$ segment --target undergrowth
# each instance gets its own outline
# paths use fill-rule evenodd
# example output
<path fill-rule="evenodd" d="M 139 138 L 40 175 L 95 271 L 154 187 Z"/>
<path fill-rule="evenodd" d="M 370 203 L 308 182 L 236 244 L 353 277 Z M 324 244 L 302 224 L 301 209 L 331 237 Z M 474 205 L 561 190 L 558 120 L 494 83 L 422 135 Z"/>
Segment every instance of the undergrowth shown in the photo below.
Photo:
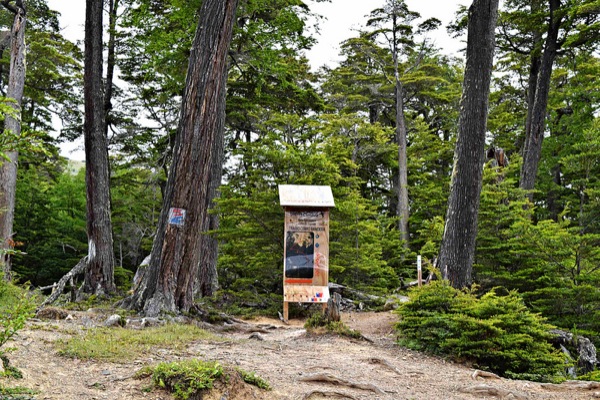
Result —
<path fill-rule="evenodd" d="M 341 321 L 328 321 L 325 315 L 319 312 L 314 312 L 307 320 L 304 325 L 305 329 L 310 332 L 315 333 L 319 333 L 320 330 L 324 330 L 325 332 L 355 339 L 360 339 L 364 337 L 360 332 L 350 328 Z"/>
<path fill-rule="evenodd" d="M 551 346 L 550 341 L 551 335 L 549 331 L 552 327 L 546 323 L 544 318 L 528 310 L 517 293 L 504 291 L 502 295 L 493 290 L 479 298 L 471 291 L 460 291 L 451 287 L 447 281 L 435 281 L 428 285 L 410 292 L 410 302 L 402 304 L 398 310 L 401 319 L 397 326 L 400 344 L 413 349 L 426 351 L 451 358 L 459 361 L 472 363 L 476 367 L 489 370 L 509 378 L 539 381 L 564 381 L 565 357 Z"/>
<path fill-rule="evenodd" d="M 158 347 L 176 350 L 183 350 L 191 342 L 195 340 L 221 340 L 212 334 L 193 325 L 177 324 L 168 324 L 163 326 L 137 330 L 121 328 L 109 328 L 103 327 L 91 329 L 71 338 L 59 341 L 57 345 L 59 354 L 68 357 L 83 359 L 91 359 L 115 362 L 124 362 L 132 360 L 146 353 L 153 347 Z"/>
<path fill-rule="evenodd" d="M 217 362 L 212 362 L 194 359 L 167 363 L 161 363 L 153 367 L 145 367 L 136 375 L 139 377 L 151 377 L 154 386 L 163 389 L 167 390 L 173 394 L 176 399 L 181 400 L 185 400 L 198 397 L 202 392 L 212 389 L 217 379 L 226 384 L 232 380 L 232 374 L 238 374 L 241 379 L 245 382 L 263 389 L 267 390 L 271 389 L 270 385 L 265 380 L 258 376 L 253 372 L 248 372 L 238 368 L 234 369 L 229 368 L 225 368 Z"/>

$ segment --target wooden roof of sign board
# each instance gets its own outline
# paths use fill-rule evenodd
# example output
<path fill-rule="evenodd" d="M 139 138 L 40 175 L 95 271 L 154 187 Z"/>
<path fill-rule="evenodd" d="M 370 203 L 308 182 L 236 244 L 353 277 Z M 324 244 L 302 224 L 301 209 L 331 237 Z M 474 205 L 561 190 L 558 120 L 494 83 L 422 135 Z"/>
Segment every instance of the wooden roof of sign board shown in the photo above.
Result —
<path fill-rule="evenodd" d="M 280 205 L 283 206 L 308 207 L 335 207 L 333 195 L 330 186 L 298 185 L 279 185 L 279 191 Z"/>

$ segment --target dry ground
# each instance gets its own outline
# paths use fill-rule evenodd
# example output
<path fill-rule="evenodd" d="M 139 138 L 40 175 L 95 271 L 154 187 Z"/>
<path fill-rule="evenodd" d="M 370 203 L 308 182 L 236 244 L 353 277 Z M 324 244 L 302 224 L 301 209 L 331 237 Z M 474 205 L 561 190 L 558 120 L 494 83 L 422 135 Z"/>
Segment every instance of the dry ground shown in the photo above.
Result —
<path fill-rule="evenodd" d="M 273 385 L 273 390 L 268 393 L 240 383 L 203 397 L 210 400 L 281 399 L 380 399 L 384 400 L 409 399 L 566 399 L 570 400 L 600 398 L 600 387 L 572 387 L 568 385 L 542 385 L 538 383 L 505 379 L 473 378 L 474 369 L 398 347 L 395 343 L 393 329 L 395 313 L 343 313 L 343 320 L 370 340 L 354 340 L 336 336 L 307 334 L 302 326 L 304 321 L 294 320 L 287 326 L 276 320 L 261 319 L 234 326 L 231 331 L 219 333 L 226 341 L 195 341 L 183 353 L 157 348 L 145 354 L 137 360 L 120 364 L 64 358 L 56 354 L 55 342 L 70 335 L 84 323 L 94 319 L 84 313 L 76 313 L 73 320 L 47 321 L 33 321 L 10 345 L 17 349 L 10 355 L 11 363 L 23 372 L 24 379 L 7 383 L 5 379 L 0 381 L 3 385 L 24 386 L 40 391 L 34 398 L 38 400 L 76 400 L 107 399 L 112 400 L 171 399 L 170 395 L 160 390 L 146 391 L 150 381 L 134 379 L 133 374 L 145 365 L 189 358 L 212 360 L 254 371 Z M 338 384 L 311 381 L 318 376 L 341 380 Z"/>

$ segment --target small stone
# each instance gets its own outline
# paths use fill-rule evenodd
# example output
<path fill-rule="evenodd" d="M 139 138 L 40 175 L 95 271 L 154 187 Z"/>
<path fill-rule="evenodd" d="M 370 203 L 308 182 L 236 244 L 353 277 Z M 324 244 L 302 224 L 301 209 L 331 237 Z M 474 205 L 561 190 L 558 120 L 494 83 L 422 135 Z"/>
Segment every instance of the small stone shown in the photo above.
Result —
<path fill-rule="evenodd" d="M 111 375 L 111 372 L 108 370 L 103 370 L 102 373 L 102 375 Z"/>
<path fill-rule="evenodd" d="M 70 321 L 74 320 L 74 317 L 70 314 L 68 314 L 65 319 L 66 321 Z"/>
<path fill-rule="evenodd" d="M 104 326 L 109 327 L 113 326 L 117 326 L 121 325 L 121 323 L 122 319 L 120 315 L 116 314 L 113 314 L 104 322 Z"/>
<path fill-rule="evenodd" d="M 264 340 L 263 336 L 259 333 L 257 332 L 253 332 L 249 337 L 249 339 L 253 339 L 261 341 L 265 341 Z"/>

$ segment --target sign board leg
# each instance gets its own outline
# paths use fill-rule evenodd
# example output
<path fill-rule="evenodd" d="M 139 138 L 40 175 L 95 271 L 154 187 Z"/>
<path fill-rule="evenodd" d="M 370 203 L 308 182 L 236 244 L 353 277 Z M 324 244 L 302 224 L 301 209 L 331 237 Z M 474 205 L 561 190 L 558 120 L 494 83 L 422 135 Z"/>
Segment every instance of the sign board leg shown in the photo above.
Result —
<path fill-rule="evenodd" d="M 283 317 L 285 322 L 288 322 L 289 310 L 289 305 L 287 301 L 284 301 L 283 306 Z"/>

